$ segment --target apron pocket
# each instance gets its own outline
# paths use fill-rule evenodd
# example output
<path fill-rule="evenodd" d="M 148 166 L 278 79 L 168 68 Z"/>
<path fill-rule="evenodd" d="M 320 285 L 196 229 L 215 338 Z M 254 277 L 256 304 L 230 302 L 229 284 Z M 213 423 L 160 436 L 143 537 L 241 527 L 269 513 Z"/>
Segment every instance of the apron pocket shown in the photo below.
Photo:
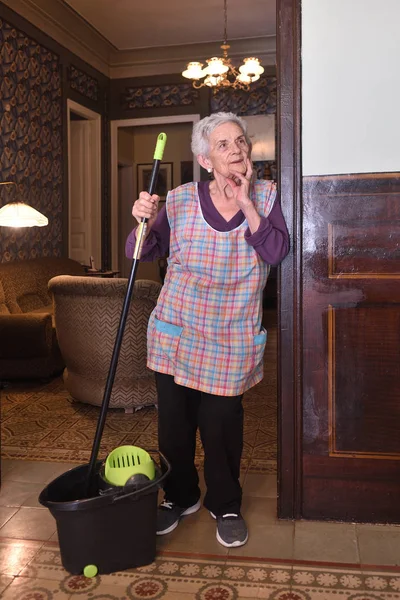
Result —
<path fill-rule="evenodd" d="M 167 356 L 171 361 L 175 361 L 180 339 L 183 329 L 184 328 L 155 318 L 156 338 L 161 352 Z"/>
<path fill-rule="evenodd" d="M 267 339 L 267 332 L 263 327 L 260 333 L 254 337 L 254 364 L 253 368 L 257 367 L 263 360 L 264 353 Z"/>

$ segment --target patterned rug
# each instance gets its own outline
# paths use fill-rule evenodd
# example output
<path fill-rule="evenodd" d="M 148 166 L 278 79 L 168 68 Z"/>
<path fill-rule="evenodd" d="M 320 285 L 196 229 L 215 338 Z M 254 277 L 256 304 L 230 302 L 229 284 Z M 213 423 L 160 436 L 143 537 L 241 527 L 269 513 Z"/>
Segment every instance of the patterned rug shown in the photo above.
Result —
<path fill-rule="evenodd" d="M 2 433 L 2 457 L 12 459 L 81 463 L 89 460 L 100 408 L 73 401 L 63 385 L 62 378 L 58 378 L 45 385 L 14 383 L 0 392 L 2 409 L 1 425 Z M 244 443 L 242 470 L 257 473 L 276 473 L 277 432 L 276 413 L 276 328 L 273 320 L 268 324 L 268 340 L 265 355 L 265 375 L 263 381 L 245 394 L 244 404 L 245 410 Z M 154 406 L 137 411 L 133 414 L 126 414 L 121 409 L 111 409 L 108 414 L 102 441 L 99 457 L 104 458 L 112 449 L 125 444 L 133 444 L 149 450 L 157 448 L 157 411 Z M 201 468 L 203 457 L 201 444 L 198 438 L 196 454 L 196 465 Z"/>
<path fill-rule="evenodd" d="M 95 600 L 190 600 L 236 600 L 240 598 L 251 600 L 259 599 L 282 600 L 383 600 L 400 600 L 400 569 L 385 567 L 373 569 L 341 567 L 336 565 L 299 564 L 253 559 L 221 558 L 165 553 L 157 558 L 155 562 L 147 566 L 114 574 L 99 576 L 92 579 L 68 575 L 62 567 L 58 548 L 53 544 L 46 544 L 35 555 L 33 559 L 18 577 L 5 579 L 6 588 L 2 595 L 3 600 L 58 600 L 76 598 Z M 8 550 L 5 542 L 3 550 Z M 0 551 L 3 545 L 0 541 Z"/>

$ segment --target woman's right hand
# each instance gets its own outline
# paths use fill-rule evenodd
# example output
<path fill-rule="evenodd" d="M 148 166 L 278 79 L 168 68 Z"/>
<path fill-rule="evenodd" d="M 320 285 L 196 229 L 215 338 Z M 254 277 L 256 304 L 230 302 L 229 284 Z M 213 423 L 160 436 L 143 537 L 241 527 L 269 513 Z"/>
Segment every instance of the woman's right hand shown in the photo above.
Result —
<path fill-rule="evenodd" d="M 135 219 L 140 223 L 143 218 L 148 218 L 148 229 L 150 229 L 154 223 L 156 219 L 158 211 L 158 204 L 160 200 L 159 196 L 154 194 L 151 196 L 147 191 L 143 191 L 139 194 L 139 198 L 134 203 L 132 209 L 132 214 Z"/>

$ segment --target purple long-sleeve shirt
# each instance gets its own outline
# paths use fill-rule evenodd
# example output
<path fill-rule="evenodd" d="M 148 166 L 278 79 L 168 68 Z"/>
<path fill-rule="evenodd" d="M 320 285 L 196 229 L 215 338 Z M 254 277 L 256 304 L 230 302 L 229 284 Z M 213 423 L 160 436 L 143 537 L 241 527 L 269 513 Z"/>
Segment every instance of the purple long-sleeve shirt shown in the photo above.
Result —
<path fill-rule="evenodd" d="M 258 230 L 252 234 L 248 227 L 245 233 L 245 238 L 248 244 L 252 246 L 266 263 L 272 265 L 278 265 L 288 253 L 289 247 L 289 237 L 278 199 L 277 199 L 268 217 L 262 217 Z M 165 206 L 160 209 L 155 222 L 143 244 L 141 257 L 142 261 L 153 261 L 168 254 L 170 239 L 170 229 Z M 228 223 L 215 207 L 209 192 L 209 180 L 198 184 L 200 204 L 206 222 L 217 231 L 230 231 L 238 227 L 246 218 L 240 209 Z M 125 251 L 127 257 L 132 258 L 136 240 L 136 227 L 129 235 L 126 242 Z"/>

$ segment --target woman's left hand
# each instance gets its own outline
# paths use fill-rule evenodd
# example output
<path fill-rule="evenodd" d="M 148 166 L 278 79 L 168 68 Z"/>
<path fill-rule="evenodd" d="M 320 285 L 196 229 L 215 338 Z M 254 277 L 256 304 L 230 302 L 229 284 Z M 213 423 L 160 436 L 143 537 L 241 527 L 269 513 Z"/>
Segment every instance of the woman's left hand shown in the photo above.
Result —
<path fill-rule="evenodd" d="M 238 207 L 242 210 L 252 204 L 249 193 L 250 191 L 250 186 L 253 174 L 253 166 L 251 160 L 248 158 L 246 162 L 246 170 L 245 174 L 238 172 L 233 172 L 232 176 L 226 179 L 232 191 L 234 199 Z"/>

